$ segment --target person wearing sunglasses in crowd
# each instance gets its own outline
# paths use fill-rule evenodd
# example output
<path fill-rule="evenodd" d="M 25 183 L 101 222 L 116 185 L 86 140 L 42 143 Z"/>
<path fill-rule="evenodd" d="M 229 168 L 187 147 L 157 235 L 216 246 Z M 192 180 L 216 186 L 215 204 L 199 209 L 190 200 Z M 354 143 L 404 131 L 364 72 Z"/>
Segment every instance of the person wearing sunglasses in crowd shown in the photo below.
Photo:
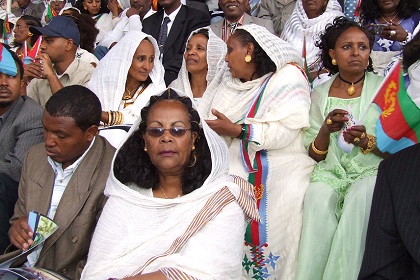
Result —
<path fill-rule="evenodd" d="M 191 98 L 172 89 L 167 89 L 160 95 L 151 97 L 148 106 L 142 109 L 141 116 L 133 126 L 127 138 L 116 154 L 105 193 L 109 198 L 94 234 L 86 266 L 82 274 L 82 279 L 108 279 L 112 277 L 128 279 L 241 279 L 242 252 L 246 223 L 246 218 L 259 219 L 256 203 L 251 184 L 238 177 L 232 177 L 228 175 L 229 164 L 227 147 L 219 136 L 211 130 L 195 109 Z"/>

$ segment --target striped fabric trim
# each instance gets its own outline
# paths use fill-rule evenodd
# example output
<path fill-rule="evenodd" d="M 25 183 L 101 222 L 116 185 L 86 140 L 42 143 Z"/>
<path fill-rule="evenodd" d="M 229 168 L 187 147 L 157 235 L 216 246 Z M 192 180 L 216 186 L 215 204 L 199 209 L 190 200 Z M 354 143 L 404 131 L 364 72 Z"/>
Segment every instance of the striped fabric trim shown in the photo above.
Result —
<path fill-rule="evenodd" d="M 241 177 L 234 175 L 229 175 L 234 179 L 234 183 L 238 185 L 241 189 L 241 191 L 237 200 L 238 203 L 243 210 L 246 215 L 247 221 L 248 222 L 252 220 L 259 222 L 261 218 L 259 214 L 258 209 L 256 206 L 256 199 L 255 197 L 253 185 L 251 184 L 246 180 Z"/>
<path fill-rule="evenodd" d="M 172 280 L 198 280 L 198 278 L 193 277 L 175 268 L 167 267 L 169 268 L 161 268 L 160 271 L 161 272 L 164 274 L 167 279 Z"/>
<path fill-rule="evenodd" d="M 125 276 L 124 278 L 131 277 L 142 273 L 145 268 L 158 258 L 167 256 L 175 253 L 181 249 L 187 242 L 191 236 L 192 236 L 204 226 L 208 222 L 218 215 L 224 207 L 236 199 L 229 189 L 225 186 L 216 193 L 208 200 L 204 206 L 196 215 L 193 219 L 191 223 L 188 227 L 184 234 L 175 239 L 175 240 L 167 251 L 161 254 L 155 256 L 150 259 L 140 268 L 130 275 Z"/>

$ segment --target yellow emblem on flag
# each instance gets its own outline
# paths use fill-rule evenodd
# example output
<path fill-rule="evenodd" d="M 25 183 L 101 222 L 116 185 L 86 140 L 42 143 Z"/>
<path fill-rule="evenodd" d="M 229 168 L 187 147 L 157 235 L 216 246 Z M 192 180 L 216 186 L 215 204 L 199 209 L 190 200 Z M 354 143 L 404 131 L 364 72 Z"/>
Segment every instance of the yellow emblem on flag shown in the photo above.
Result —
<path fill-rule="evenodd" d="M 384 110 L 383 111 L 381 115 L 384 118 L 388 117 L 395 111 L 395 107 L 397 98 L 397 85 L 396 83 L 393 79 L 389 84 L 386 90 L 384 98 L 385 102 Z"/>

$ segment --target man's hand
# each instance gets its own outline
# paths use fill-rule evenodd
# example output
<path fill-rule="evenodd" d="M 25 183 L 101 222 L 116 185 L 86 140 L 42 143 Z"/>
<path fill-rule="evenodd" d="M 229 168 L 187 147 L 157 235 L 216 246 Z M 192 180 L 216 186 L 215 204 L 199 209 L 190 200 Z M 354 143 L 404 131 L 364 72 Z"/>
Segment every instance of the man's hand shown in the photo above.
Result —
<path fill-rule="evenodd" d="M 23 250 L 27 250 L 32 244 L 33 243 L 32 236 L 33 238 L 33 233 L 31 229 L 28 224 L 28 218 L 26 217 L 20 217 L 20 218 L 14 221 L 9 231 L 9 238 L 12 244 L 18 248 Z"/>

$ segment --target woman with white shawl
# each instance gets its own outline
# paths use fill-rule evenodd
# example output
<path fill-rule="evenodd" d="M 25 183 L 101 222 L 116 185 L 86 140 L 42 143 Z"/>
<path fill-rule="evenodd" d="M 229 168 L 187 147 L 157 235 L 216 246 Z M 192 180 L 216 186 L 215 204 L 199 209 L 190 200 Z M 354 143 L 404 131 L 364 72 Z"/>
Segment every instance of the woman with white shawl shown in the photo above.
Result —
<path fill-rule="evenodd" d="M 213 92 L 220 84 L 227 69 L 227 63 L 224 61 L 226 53 L 226 43 L 214 33 L 209 26 L 192 32 L 187 41 L 183 62 L 177 79 L 170 84 L 170 87 L 185 92 L 189 97 L 193 98 L 197 102 L 208 92 Z"/>
<path fill-rule="evenodd" d="M 113 277 L 128 279 L 143 279 L 148 276 L 156 276 L 152 279 L 241 279 L 241 267 L 243 240 L 246 224 L 245 218 L 259 219 L 252 190 L 252 186 L 242 179 L 228 176 L 228 166 L 229 162 L 227 148 L 223 141 L 200 117 L 191 99 L 172 89 L 168 89 L 159 96 L 153 96 L 130 131 L 128 137 L 122 146 L 117 150 L 105 191 L 109 198 L 104 208 L 95 231 L 89 252 L 87 263 L 82 274 L 82 279 L 106 279 Z"/>
<path fill-rule="evenodd" d="M 199 104 L 199 110 L 203 115 L 210 127 L 225 139 L 229 148 L 230 163 L 229 172 L 249 180 L 254 186 L 261 222 L 251 222 L 248 226 L 245 242 L 245 255 L 243 261 L 243 274 L 246 279 L 294 279 L 299 240 L 302 223 L 302 205 L 305 192 L 308 185 L 314 162 L 308 156 L 303 144 L 303 129 L 309 126 L 310 95 L 308 82 L 299 65 L 302 61 L 299 53 L 288 43 L 280 39 L 260 26 L 252 24 L 239 27 L 227 41 L 228 50 L 226 60 L 231 72 L 226 74 L 221 86 L 212 94 L 205 94 Z"/>
<path fill-rule="evenodd" d="M 320 75 L 321 81 L 315 79 L 318 75 L 318 71 L 323 68 L 320 62 L 320 50 L 315 44 L 319 39 L 319 34 L 324 31 L 326 25 L 333 22 L 334 18 L 345 15 L 342 12 L 341 6 L 337 0 L 297 0 L 293 13 L 286 23 L 280 38 L 292 44 L 301 55 L 305 58 L 305 51 L 308 69 L 311 74 L 311 79 L 318 84 L 325 80 L 326 75 Z M 320 74 L 327 73 L 327 70 L 322 70 Z"/>
<path fill-rule="evenodd" d="M 140 31 L 129 31 L 109 52 L 99 63 L 97 67 L 94 71 L 87 87 L 93 91 L 99 98 L 101 102 L 103 112 L 101 120 L 107 125 L 132 124 L 139 117 L 140 111 L 148 101 L 151 96 L 161 91 L 165 88 L 164 77 L 164 70 L 159 58 L 159 51 L 155 38 Z M 144 42 L 153 46 L 154 52 L 152 53 L 135 53 Z M 138 69 L 133 66 L 140 59 L 144 60 L 147 54 L 147 65 Z M 137 75 L 136 72 L 141 72 L 142 75 Z"/>

